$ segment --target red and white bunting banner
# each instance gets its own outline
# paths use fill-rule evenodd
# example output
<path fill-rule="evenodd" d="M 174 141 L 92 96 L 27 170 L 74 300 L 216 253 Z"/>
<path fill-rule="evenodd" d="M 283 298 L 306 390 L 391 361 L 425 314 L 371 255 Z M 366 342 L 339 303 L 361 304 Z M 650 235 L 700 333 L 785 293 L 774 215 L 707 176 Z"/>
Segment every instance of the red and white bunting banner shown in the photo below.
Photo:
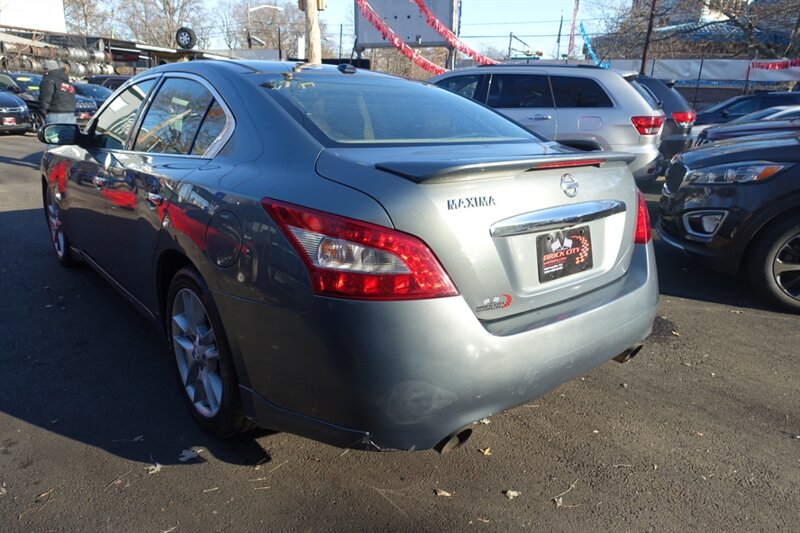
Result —
<path fill-rule="evenodd" d="M 477 63 L 485 65 L 488 64 L 497 64 L 498 62 L 479 53 L 464 43 L 428 9 L 423 0 L 409 0 L 416 3 L 420 11 L 425 18 L 427 24 L 451 45 L 455 49 L 473 58 Z"/>
<path fill-rule="evenodd" d="M 770 70 L 783 70 L 795 67 L 800 67 L 800 59 L 793 59 L 791 60 L 767 61 L 755 61 L 751 62 L 751 68 L 755 69 Z"/>
<path fill-rule="evenodd" d="M 402 38 L 396 34 L 374 10 L 367 0 L 356 0 L 362 15 L 366 20 L 372 24 L 385 40 L 387 40 L 405 56 L 423 69 L 436 75 L 446 72 L 447 70 L 441 67 L 419 55 L 416 51 L 406 44 Z"/>

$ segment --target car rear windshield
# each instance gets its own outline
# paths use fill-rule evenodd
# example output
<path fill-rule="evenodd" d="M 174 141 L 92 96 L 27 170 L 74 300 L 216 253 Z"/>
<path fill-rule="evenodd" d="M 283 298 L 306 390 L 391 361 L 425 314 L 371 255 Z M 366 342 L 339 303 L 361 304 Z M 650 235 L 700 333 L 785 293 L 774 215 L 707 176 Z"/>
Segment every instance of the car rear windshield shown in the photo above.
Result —
<path fill-rule="evenodd" d="M 483 142 L 528 142 L 541 139 L 498 114 L 465 98 L 431 85 L 387 78 L 369 77 L 296 76 L 289 80 L 281 78 L 261 84 L 287 102 L 299 112 L 296 116 L 306 128 L 318 137 L 323 144 L 334 143 L 368 145 L 462 143 Z"/>

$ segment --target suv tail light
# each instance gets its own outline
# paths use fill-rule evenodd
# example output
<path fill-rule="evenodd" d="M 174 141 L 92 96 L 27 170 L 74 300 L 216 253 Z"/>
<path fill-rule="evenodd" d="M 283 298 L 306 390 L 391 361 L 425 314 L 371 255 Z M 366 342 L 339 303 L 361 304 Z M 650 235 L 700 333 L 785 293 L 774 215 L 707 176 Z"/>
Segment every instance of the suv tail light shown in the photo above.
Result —
<path fill-rule="evenodd" d="M 673 112 L 672 117 L 678 126 L 685 127 L 691 125 L 696 119 L 696 113 L 692 111 L 685 111 L 683 112 Z"/>
<path fill-rule="evenodd" d="M 645 198 L 641 191 L 637 191 L 638 195 L 638 199 L 636 225 L 634 239 L 634 244 L 647 244 L 651 239 L 651 228 L 648 210 Z"/>
<path fill-rule="evenodd" d="M 654 135 L 659 133 L 663 123 L 663 117 L 659 115 L 660 116 L 637 116 L 631 117 L 631 121 L 634 126 L 641 135 Z"/>
<path fill-rule="evenodd" d="M 284 233 L 304 262 L 311 278 L 313 290 L 317 294 L 343 298 L 378 300 L 404 300 L 433 298 L 458 295 L 458 292 L 450 278 L 426 244 L 414 236 L 384 227 L 265 198 L 262 202 L 262 206 Z"/>

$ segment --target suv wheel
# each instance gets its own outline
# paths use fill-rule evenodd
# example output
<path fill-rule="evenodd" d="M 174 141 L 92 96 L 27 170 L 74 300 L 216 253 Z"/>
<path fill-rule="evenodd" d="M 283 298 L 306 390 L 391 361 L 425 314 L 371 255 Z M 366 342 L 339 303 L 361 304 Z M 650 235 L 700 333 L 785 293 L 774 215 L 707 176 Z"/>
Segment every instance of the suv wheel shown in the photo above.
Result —
<path fill-rule="evenodd" d="M 750 259 L 750 276 L 755 287 L 761 295 L 775 303 L 795 312 L 800 312 L 800 217 L 794 216 L 772 227 L 763 235 L 759 237 Z"/>

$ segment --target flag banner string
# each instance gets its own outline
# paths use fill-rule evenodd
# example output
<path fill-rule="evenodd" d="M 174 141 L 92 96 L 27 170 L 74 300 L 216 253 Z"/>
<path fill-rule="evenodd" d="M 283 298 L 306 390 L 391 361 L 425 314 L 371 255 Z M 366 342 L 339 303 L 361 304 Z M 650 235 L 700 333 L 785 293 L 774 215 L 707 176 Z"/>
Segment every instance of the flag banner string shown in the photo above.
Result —
<path fill-rule="evenodd" d="M 444 24 L 432 13 L 426 5 L 423 0 L 408 0 L 415 3 L 424 17 L 428 25 L 441 36 L 443 37 L 450 46 L 474 59 L 477 63 L 483 65 L 496 64 L 499 62 L 477 52 L 462 41 Z"/>
<path fill-rule="evenodd" d="M 579 26 L 579 30 L 587 50 L 587 52 L 590 57 L 594 62 L 596 66 L 603 68 L 610 68 L 610 62 L 603 64 L 601 60 L 597 56 L 595 52 L 592 47 L 590 38 L 588 34 L 585 29 L 583 22 L 580 22 Z"/>

